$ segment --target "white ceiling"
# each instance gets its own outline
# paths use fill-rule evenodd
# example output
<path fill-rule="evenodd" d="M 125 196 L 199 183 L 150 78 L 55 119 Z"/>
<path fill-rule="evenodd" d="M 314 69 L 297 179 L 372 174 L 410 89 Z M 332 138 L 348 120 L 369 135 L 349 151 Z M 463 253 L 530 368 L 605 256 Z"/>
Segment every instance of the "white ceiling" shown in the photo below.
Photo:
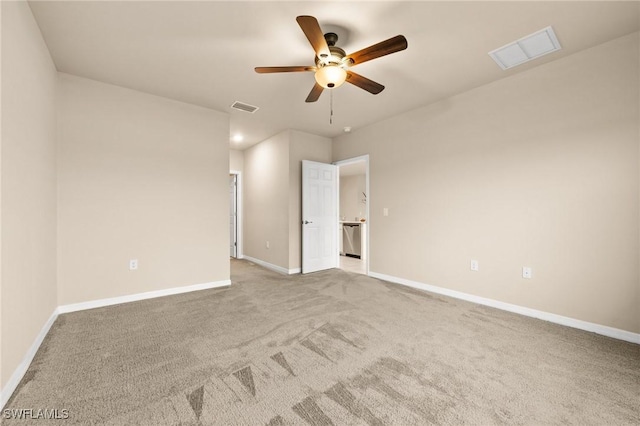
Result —
<path fill-rule="evenodd" d="M 241 150 L 290 127 L 328 137 L 337 136 L 348 125 L 355 131 L 360 127 L 528 69 L 639 30 L 640 2 L 401 2 L 395 1 L 357 2 L 181 1 L 145 2 L 123 1 L 92 2 L 84 1 L 31 1 L 30 5 L 59 71 L 69 73 L 227 112 L 231 114 L 231 134 L 242 133 L 245 141 L 231 146 Z M 330 95 L 326 90 L 317 103 L 304 103 L 314 81 L 313 73 L 255 74 L 255 66 L 313 65 L 313 50 L 295 20 L 297 15 L 316 16 L 324 30 L 336 29 L 342 39 L 337 43 L 349 53 L 399 34 L 408 38 L 407 50 L 359 65 L 353 70 L 387 87 L 376 97 L 347 83 L 333 92 L 334 123 L 329 125 Z M 489 56 L 488 52 L 549 25 L 553 26 L 563 49 L 508 71 L 501 70 Z M 231 110 L 230 105 L 237 100 L 257 106 L 261 109 L 253 114 Z"/>

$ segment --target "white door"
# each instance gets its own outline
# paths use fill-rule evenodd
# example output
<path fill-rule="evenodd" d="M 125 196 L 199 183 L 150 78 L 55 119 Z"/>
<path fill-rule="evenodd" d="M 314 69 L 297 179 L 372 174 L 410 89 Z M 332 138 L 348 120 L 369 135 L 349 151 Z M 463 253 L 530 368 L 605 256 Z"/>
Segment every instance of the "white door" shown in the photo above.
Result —
<path fill-rule="evenodd" d="M 230 257 L 237 257 L 237 194 L 236 175 L 232 174 L 229 180 L 230 208 Z"/>
<path fill-rule="evenodd" d="M 302 166 L 302 273 L 308 273 L 338 267 L 338 248 L 337 243 L 338 237 L 338 166 L 304 160 Z"/>

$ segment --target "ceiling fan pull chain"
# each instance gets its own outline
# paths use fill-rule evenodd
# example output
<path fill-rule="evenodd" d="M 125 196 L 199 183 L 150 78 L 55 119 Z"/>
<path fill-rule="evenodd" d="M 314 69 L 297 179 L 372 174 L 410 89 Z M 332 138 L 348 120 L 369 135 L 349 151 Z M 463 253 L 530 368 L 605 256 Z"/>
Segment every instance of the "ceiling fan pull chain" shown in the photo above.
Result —
<path fill-rule="evenodd" d="M 333 112 L 333 90 L 331 90 L 330 93 L 330 124 L 332 124 Z"/>

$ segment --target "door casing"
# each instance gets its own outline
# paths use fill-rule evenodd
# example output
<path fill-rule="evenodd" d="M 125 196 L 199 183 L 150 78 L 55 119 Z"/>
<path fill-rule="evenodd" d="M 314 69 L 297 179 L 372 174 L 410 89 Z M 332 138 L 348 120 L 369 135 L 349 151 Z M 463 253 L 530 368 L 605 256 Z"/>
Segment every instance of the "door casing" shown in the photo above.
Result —
<path fill-rule="evenodd" d="M 228 173 L 231 175 L 235 175 L 236 181 L 236 258 L 241 259 L 243 258 L 243 218 L 242 175 L 241 171 L 232 170 Z"/>

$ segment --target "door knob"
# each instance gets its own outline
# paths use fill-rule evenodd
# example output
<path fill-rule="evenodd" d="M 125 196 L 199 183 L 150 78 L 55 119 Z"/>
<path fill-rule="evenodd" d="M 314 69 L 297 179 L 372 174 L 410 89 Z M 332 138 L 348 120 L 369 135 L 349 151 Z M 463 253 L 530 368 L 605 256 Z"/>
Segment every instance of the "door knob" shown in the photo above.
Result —
<path fill-rule="evenodd" d="M 303 220 L 303 224 L 307 224 L 312 223 L 314 222 L 305 220 L 304 222 Z"/>

